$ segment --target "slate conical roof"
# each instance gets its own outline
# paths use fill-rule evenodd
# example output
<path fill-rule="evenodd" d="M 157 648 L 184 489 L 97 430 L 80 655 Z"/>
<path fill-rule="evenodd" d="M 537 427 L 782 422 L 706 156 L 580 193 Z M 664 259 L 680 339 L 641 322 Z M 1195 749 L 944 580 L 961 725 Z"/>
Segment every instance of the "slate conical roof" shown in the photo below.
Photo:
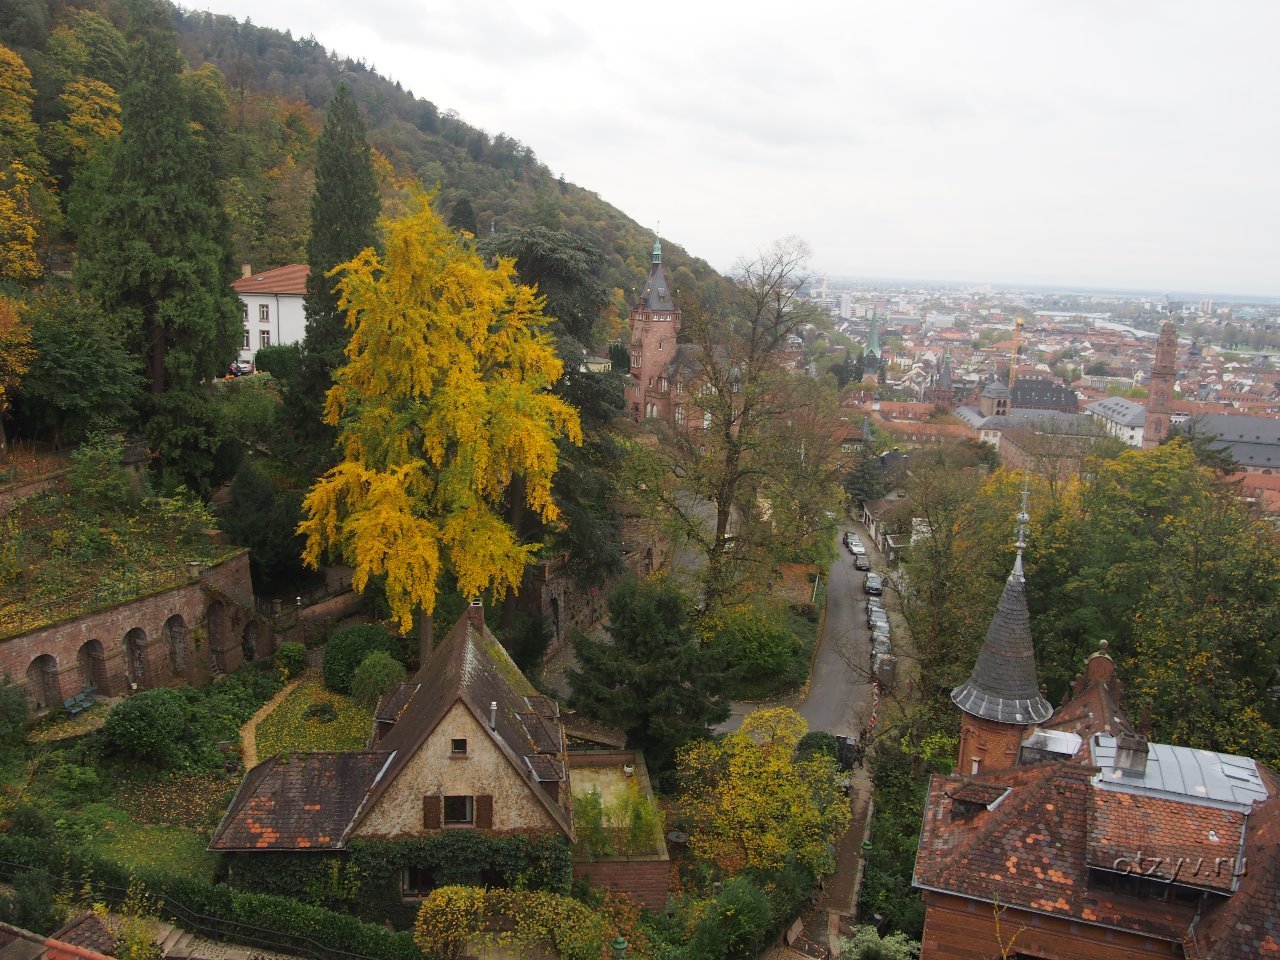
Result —
<path fill-rule="evenodd" d="M 651 257 L 651 270 L 642 297 L 643 309 L 653 312 L 674 312 L 676 308 L 669 283 L 662 265 L 660 241 L 656 240 Z"/>
<path fill-rule="evenodd" d="M 951 700 L 962 710 L 971 715 L 1003 723 L 1020 724 L 1040 723 L 1052 715 L 1053 709 L 1039 692 L 1022 564 L 1022 554 L 1020 549 L 1013 570 L 1008 578 L 972 673 L 964 684 L 952 691 Z"/>

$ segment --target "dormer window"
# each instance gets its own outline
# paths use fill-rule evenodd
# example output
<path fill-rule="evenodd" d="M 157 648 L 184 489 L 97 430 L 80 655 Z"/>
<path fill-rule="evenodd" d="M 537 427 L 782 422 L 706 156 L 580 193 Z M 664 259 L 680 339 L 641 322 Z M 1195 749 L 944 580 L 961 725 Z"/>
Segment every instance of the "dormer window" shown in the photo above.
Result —
<path fill-rule="evenodd" d="M 451 738 L 451 744 L 450 755 L 455 757 L 466 756 L 468 752 L 468 742 L 466 738 Z"/>

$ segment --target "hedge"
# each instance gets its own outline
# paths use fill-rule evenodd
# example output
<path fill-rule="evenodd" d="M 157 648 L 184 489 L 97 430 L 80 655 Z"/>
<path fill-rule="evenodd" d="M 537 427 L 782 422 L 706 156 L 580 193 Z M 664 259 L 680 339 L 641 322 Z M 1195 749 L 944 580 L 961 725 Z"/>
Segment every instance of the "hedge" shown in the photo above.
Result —
<path fill-rule="evenodd" d="M 132 873 L 110 860 L 80 849 L 68 847 L 49 838 L 24 837 L 0 834 L 0 876 L 10 877 L 25 866 L 47 870 L 58 890 L 77 894 L 89 883 L 94 889 L 94 895 L 115 903 L 123 900 L 132 882 L 137 884 L 156 899 L 158 911 L 190 931 L 213 937 L 300 953 L 321 960 L 422 960 L 409 932 L 394 933 L 380 926 L 320 907 L 269 894 L 241 892 L 207 880 L 148 871 Z"/>
<path fill-rule="evenodd" d="M 373 922 L 389 921 L 399 929 L 412 926 L 417 904 L 403 902 L 400 880 L 405 867 L 428 871 L 436 885 L 502 886 L 568 894 L 572 881 L 572 859 L 568 841 L 560 834 L 518 833 L 497 835 L 478 831 L 447 831 L 424 837 L 398 840 L 352 840 L 344 854 L 304 853 L 237 853 L 224 856 L 231 882 L 236 888 L 273 894 L 349 912 Z"/>

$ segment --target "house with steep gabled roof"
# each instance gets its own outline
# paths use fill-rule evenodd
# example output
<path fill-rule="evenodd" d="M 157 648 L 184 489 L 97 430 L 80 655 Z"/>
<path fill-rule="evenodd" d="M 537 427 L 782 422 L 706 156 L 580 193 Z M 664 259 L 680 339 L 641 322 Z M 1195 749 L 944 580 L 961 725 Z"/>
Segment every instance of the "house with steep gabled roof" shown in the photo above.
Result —
<path fill-rule="evenodd" d="M 211 851 L 244 853 L 258 851 L 342 851 L 352 839 L 400 839 L 453 830 L 554 833 L 573 839 L 572 808 L 564 734 L 556 701 L 538 694 L 484 624 L 481 605 L 476 601 L 428 656 L 412 679 L 385 696 L 375 712 L 375 730 L 367 751 L 284 754 L 267 759 L 248 772 L 208 847 Z"/>

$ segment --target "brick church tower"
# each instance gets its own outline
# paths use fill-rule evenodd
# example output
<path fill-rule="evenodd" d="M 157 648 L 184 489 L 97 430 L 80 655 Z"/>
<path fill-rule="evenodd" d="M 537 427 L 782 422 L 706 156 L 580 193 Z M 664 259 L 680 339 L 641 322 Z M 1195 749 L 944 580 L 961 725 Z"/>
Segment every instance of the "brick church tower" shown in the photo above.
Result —
<path fill-rule="evenodd" d="M 1177 365 L 1177 344 L 1174 323 L 1168 320 L 1163 326 L 1157 342 L 1155 357 L 1148 389 L 1148 400 L 1143 432 L 1143 449 L 1155 448 L 1169 436 L 1173 389 Z"/>
<path fill-rule="evenodd" d="M 681 315 L 663 267 L 660 241 L 655 241 L 648 281 L 630 316 L 630 380 L 626 386 L 625 395 L 627 415 L 637 422 L 648 418 L 671 419 L 670 385 L 667 376 L 670 365 L 676 354 L 676 342 L 681 323 Z"/>
<path fill-rule="evenodd" d="M 1025 530 L 1029 519 L 1024 489 L 1016 558 L 971 675 L 964 684 L 952 691 L 951 699 L 963 713 L 956 770 L 957 774 L 970 775 L 1014 766 L 1018 760 L 1020 746 L 1029 728 L 1048 719 L 1054 711 L 1039 691 L 1026 595 L 1023 559 Z"/>

